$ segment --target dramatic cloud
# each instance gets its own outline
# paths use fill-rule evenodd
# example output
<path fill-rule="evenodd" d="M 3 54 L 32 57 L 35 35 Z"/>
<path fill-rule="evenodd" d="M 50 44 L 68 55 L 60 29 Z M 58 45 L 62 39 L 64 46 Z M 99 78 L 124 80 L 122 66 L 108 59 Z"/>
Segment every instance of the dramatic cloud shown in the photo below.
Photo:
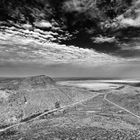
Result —
<path fill-rule="evenodd" d="M 59 44 L 50 42 L 49 39 L 45 41 L 47 42 L 42 43 L 37 40 L 33 38 L 28 37 L 28 38 L 20 36 L 15 32 L 10 31 L 9 33 L 8 31 L 4 33 L 0 32 L 0 76 L 16 76 L 37 75 L 44 74 L 52 76 L 57 76 L 55 77 L 62 76 L 92 76 L 101 75 L 102 71 L 100 73 L 101 68 L 96 69 L 95 71 L 95 67 L 106 65 L 115 64 L 124 61 L 124 59 L 112 56 L 102 53 L 95 52 L 94 50 L 90 49 L 85 49 L 74 46 L 59 45 Z"/>
<path fill-rule="evenodd" d="M 120 16 L 119 18 L 121 19 L 121 23 L 126 26 L 140 27 L 140 0 L 134 0 L 133 2 L 133 6 L 131 7 L 130 8 L 125 14 Z M 125 16 L 126 14 L 126 18 Z"/>
<path fill-rule="evenodd" d="M 37 40 L 33 38 L 28 37 L 28 38 L 20 36 L 15 32 L 10 31 L 10 32 L 6 31 L 8 32 L 0 33 L 0 76 L 18 76 L 37 75 L 44 74 L 55 77 L 63 77 L 67 76 L 71 77 L 75 76 L 84 77 L 116 77 L 120 78 L 122 77 L 127 78 L 138 77 L 140 67 L 135 63 L 135 59 L 129 64 L 125 62 L 130 60 L 129 59 L 125 59 L 118 57 L 112 56 L 102 53 L 97 52 L 91 49 L 85 49 L 74 46 L 58 45 L 60 44 L 49 42 L 49 39 L 42 43 Z M 133 66 L 131 65 L 136 64 Z M 132 57 L 131 60 L 132 61 Z"/>
<path fill-rule="evenodd" d="M 73 12 L 74 11 L 81 12 L 85 12 L 93 8 L 94 7 L 95 9 L 96 5 L 96 1 L 90 0 L 69 0 L 65 2 L 64 2 L 63 6 L 64 5 L 63 9 L 65 9 L 65 11 Z"/>
<path fill-rule="evenodd" d="M 123 25 L 129 26 L 140 27 L 140 10 L 138 14 L 137 12 L 138 16 L 134 19 L 130 18 L 123 18 L 121 22 Z"/>
<path fill-rule="evenodd" d="M 118 61 L 118 58 L 101 53 L 100 54 L 94 51 L 89 49 L 85 49 L 79 48 L 75 46 L 71 46 L 61 45 L 54 43 L 47 42 L 45 43 L 40 43 L 36 41 L 33 39 L 29 39 L 17 36 L 18 35 L 9 34 L 5 34 L 1 33 L 0 36 L 0 63 L 10 62 L 13 63 L 40 63 L 46 65 L 46 64 L 65 63 L 83 63 L 88 64 L 86 63 L 97 65 L 99 65 L 103 63 L 109 63 L 107 62 L 113 63 Z"/>

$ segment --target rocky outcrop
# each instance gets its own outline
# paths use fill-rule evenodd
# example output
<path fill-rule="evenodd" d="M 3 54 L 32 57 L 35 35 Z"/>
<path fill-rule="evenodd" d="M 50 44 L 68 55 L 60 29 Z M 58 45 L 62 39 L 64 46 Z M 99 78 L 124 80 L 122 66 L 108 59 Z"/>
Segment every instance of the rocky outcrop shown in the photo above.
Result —
<path fill-rule="evenodd" d="M 29 77 L 23 79 L 20 84 L 21 84 L 20 87 L 23 88 L 22 86 L 24 86 L 24 88 L 29 87 L 29 86 L 33 88 L 40 87 L 38 86 L 46 88 L 46 86 L 55 85 L 55 81 L 51 78 L 47 76 L 43 75 L 39 75 L 41 76 L 35 76 L 31 77 L 27 78 Z"/>
<path fill-rule="evenodd" d="M 38 88 L 39 86 L 42 87 L 46 88 L 47 86 L 54 85 L 55 83 L 55 81 L 51 78 L 47 76 L 43 75 L 38 75 L 40 76 L 35 76 L 24 78 L 17 78 L 9 79 L 9 82 L 6 81 L 5 85 L 4 83 L 1 89 L 4 90 L 17 90 L 31 88 Z"/>

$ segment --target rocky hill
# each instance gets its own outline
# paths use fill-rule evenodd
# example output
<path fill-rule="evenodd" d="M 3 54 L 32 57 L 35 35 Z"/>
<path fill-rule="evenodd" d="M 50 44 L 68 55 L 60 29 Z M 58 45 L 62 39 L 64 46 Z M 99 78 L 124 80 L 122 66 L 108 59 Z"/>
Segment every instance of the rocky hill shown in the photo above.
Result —
<path fill-rule="evenodd" d="M 82 100 L 88 98 L 93 95 L 93 93 L 83 89 L 71 87 L 69 87 L 57 85 L 53 79 L 49 77 L 42 75 L 40 76 L 34 76 L 34 77 L 11 79 L 1 80 L 0 87 L 0 108 L 1 112 L 0 117 L 0 121 L 1 127 L 3 127 L 7 125 L 13 124 L 23 120 L 37 114 L 42 113 L 45 111 L 49 111 L 58 107 L 62 107 Z"/>
<path fill-rule="evenodd" d="M 36 76 L 38 77 L 24 78 L 20 79 L 20 81 L 26 81 L 28 85 L 26 85 L 23 89 L 17 90 L 0 90 L 0 111 L 1 109 L 0 118 L 1 122 L 0 135 L 0 139 L 5 140 L 19 140 L 21 139 L 32 140 L 36 139 L 41 140 L 71 140 L 71 139 L 75 140 L 79 139 L 86 140 L 102 140 L 100 139 L 109 140 L 126 140 L 140 140 L 139 128 L 140 129 L 139 121 L 140 115 L 139 117 L 140 109 L 139 103 L 140 95 L 139 97 L 140 89 L 138 85 L 138 87 L 131 85 L 127 83 L 123 84 L 117 83 L 114 84 L 120 88 L 109 88 L 106 90 L 94 92 L 94 90 L 92 93 L 86 90 L 67 86 L 61 86 L 51 80 L 51 78 L 43 76 Z M 7 82 L 8 85 L 8 79 L 4 80 L 0 82 L 2 83 Z M 11 79 L 18 82 L 19 82 L 19 79 Z M 10 124 L 10 127 L 6 126 Z M 11 80 L 9 78 L 9 83 Z M 44 80 L 46 81 L 44 85 Z M 65 106 L 65 108 L 61 107 Z"/>
<path fill-rule="evenodd" d="M 9 79 L 11 78 L 6 79 L 6 78 L 1 80 L 1 85 L 2 89 L 13 90 L 17 90 L 23 88 L 21 89 L 26 88 L 30 88 L 28 87 L 33 88 L 35 88 L 39 86 L 44 87 L 44 88 L 48 85 L 56 84 L 55 83 L 55 81 L 51 78 L 44 75 L 41 75 L 39 76 L 23 78 L 13 78 Z"/>

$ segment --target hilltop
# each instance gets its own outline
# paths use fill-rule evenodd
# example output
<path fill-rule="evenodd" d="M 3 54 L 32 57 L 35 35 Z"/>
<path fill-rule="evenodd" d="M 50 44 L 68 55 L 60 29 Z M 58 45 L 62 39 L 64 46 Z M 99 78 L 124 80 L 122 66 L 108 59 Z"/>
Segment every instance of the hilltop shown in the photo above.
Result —
<path fill-rule="evenodd" d="M 17 90 L 21 88 L 26 88 L 30 87 L 32 88 L 37 87 L 39 86 L 44 87 L 48 85 L 55 84 L 55 81 L 51 78 L 47 76 L 43 75 L 39 75 L 41 76 L 36 76 L 21 78 L 3 78 L 0 80 L 1 88 L 2 89 L 13 90 Z"/>

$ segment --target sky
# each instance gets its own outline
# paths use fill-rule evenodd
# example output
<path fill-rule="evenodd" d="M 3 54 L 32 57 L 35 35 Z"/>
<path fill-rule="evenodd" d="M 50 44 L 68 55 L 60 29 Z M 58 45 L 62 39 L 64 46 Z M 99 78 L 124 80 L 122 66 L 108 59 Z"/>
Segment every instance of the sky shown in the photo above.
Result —
<path fill-rule="evenodd" d="M 95 78 L 100 77 L 112 78 L 113 77 L 133 79 L 140 79 L 140 73 L 139 75 L 140 67 L 140 60 L 139 55 L 134 53 L 131 58 L 125 58 L 118 56 L 106 54 L 90 49 L 84 49 L 74 46 L 68 46 L 49 43 L 42 44 L 33 40 L 16 36 L 1 34 L 0 37 L 0 77 L 19 77 L 37 75 L 45 75 L 53 77 L 91 77 Z M 122 51 L 125 52 L 133 53 L 134 51 L 139 52 L 140 49 L 139 44 L 134 43 L 137 45 L 134 47 L 123 47 Z"/>
<path fill-rule="evenodd" d="M 96 76 L 97 72 L 96 71 L 96 67 L 97 67 L 108 64 L 121 62 L 119 61 L 122 59 L 102 53 L 99 53 L 91 49 L 85 49 L 74 46 L 58 45 L 59 44 L 49 43 L 44 43 L 44 44 L 37 42 L 34 40 L 21 37 L 13 35 L 3 34 L 1 32 L 0 37 L 0 76 L 8 76 L 12 77 L 17 76 L 38 75 L 40 75 L 44 74 L 50 76 L 57 77 L 61 77 L 65 76 L 66 77 L 77 76 L 81 77 L 86 76 Z"/>
<path fill-rule="evenodd" d="M 40 75 L 44 75 L 44 74 L 51 77 L 91 77 L 96 78 L 101 77 L 110 78 L 114 77 L 116 78 L 135 79 L 140 79 L 140 73 L 139 75 L 140 67 L 140 62 L 134 61 L 132 62 L 128 62 L 116 63 L 92 66 L 93 65 L 86 65 L 78 64 L 80 65 L 70 63 L 56 64 L 42 65 L 44 64 L 26 64 L 28 63 L 20 64 L 6 64 L 0 65 L 0 76 L 3 77 L 18 77 L 29 76 Z"/>
<path fill-rule="evenodd" d="M 113 77 L 133 79 L 140 79 L 140 73 L 139 75 L 140 67 L 140 37 L 134 38 L 127 44 L 124 43 L 119 51 L 114 53 L 111 55 L 106 53 L 98 52 L 92 49 L 85 49 L 74 46 L 59 45 L 54 43 L 49 42 L 42 44 L 30 38 L 25 38 L 17 36 L 9 27 L 7 33 L 0 32 L 0 77 L 17 77 L 35 75 L 40 75 L 44 74 L 53 77 Z M 122 15 L 120 18 L 122 24 L 128 26 L 134 26 L 140 27 L 140 12 L 139 7 L 136 10 L 137 14 L 136 18 L 124 18 Z M 140 2 L 140 0 L 136 0 L 133 7 L 137 7 Z"/>

